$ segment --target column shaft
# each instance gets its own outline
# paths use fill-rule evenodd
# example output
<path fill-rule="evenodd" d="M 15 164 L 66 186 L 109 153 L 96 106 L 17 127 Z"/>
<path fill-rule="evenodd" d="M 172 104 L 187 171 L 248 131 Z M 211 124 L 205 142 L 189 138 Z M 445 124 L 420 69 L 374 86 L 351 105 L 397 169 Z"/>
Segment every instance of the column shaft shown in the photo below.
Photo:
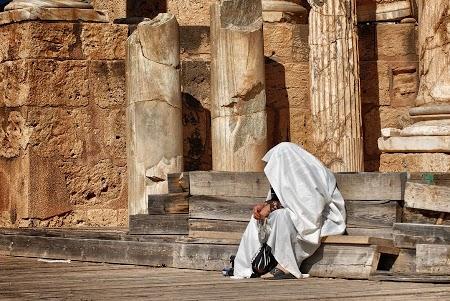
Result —
<path fill-rule="evenodd" d="M 315 130 L 313 134 L 316 154 L 329 167 L 334 171 L 349 172 L 363 171 L 363 154 L 361 120 L 361 111 L 359 73 L 359 65 L 357 41 L 355 4 L 355 0 L 328 0 L 322 5 L 313 4 L 310 13 L 310 34 L 309 38 L 310 50 L 310 65 L 312 114 Z"/>
<path fill-rule="evenodd" d="M 211 36 L 212 46 L 211 83 L 212 151 L 213 169 L 224 171 L 260 171 L 264 168 L 261 159 L 267 150 L 267 139 L 264 59 L 263 52 L 262 15 L 261 0 L 223 0 L 211 6 Z"/>

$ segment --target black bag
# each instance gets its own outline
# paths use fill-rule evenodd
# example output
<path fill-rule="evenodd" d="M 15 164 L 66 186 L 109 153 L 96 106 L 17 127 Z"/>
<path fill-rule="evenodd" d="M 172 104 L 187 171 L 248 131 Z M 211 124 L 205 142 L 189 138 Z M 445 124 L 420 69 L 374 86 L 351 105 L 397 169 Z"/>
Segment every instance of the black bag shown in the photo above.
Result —
<path fill-rule="evenodd" d="M 252 277 L 259 277 L 269 272 L 276 267 L 278 263 L 275 258 L 272 254 L 270 246 L 269 246 L 265 243 L 263 243 L 259 251 L 255 257 L 252 262 L 252 267 L 253 273 Z"/>

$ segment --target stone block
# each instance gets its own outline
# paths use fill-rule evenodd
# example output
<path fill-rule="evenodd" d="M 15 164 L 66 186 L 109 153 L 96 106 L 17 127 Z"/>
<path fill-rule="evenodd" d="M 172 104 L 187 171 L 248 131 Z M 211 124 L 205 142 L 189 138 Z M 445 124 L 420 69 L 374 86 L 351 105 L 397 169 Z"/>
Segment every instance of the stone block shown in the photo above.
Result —
<path fill-rule="evenodd" d="M 264 55 L 278 61 L 290 61 L 291 59 L 293 43 L 293 32 L 295 25 L 287 23 L 264 23 L 263 27 L 264 43 Z"/>
<path fill-rule="evenodd" d="M 0 40 L 3 41 L 0 46 L 0 62 L 12 60 L 16 60 L 22 58 L 38 58 L 36 57 L 66 59 L 73 56 L 78 52 L 80 55 L 80 47 L 77 48 L 76 31 L 74 27 L 74 23 L 52 23 L 30 22 L 16 23 L 0 26 Z"/>
<path fill-rule="evenodd" d="M 387 138 L 381 137 L 378 141 L 378 146 L 381 151 L 388 152 L 394 152 L 409 153 L 407 152 L 418 153 L 422 152 L 429 153 L 450 153 L 450 136 L 413 136 L 409 137 L 391 137 Z"/>
<path fill-rule="evenodd" d="M 167 11 L 173 15 L 177 16 L 178 23 L 182 26 L 188 25 L 205 26 L 210 26 L 210 5 L 216 1 L 212 0 L 186 0 L 182 1 L 176 0 L 167 0 Z"/>
<path fill-rule="evenodd" d="M 417 29 L 414 23 L 397 24 L 393 23 L 374 23 L 370 24 L 358 24 L 359 44 L 359 53 L 361 61 L 373 61 L 377 60 L 386 61 L 417 61 L 418 59 L 416 44 Z"/>
<path fill-rule="evenodd" d="M 210 59 L 210 33 L 209 26 L 180 26 L 180 44 L 181 58 L 183 59 L 192 60 L 194 56 L 199 56 L 203 57 L 208 60 Z"/>
<path fill-rule="evenodd" d="M 388 106 L 380 106 L 380 128 L 403 128 L 410 125 L 412 122 L 408 111 L 408 107 L 395 108 Z"/>
<path fill-rule="evenodd" d="M 201 106 L 205 109 L 209 111 L 211 106 L 210 101 L 210 62 L 203 60 L 187 60 L 182 62 L 181 68 L 182 70 L 181 77 L 182 93 L 189 95 L 195 99 L 200 102 Z"/>
<path fill-rule="evenodd" d="M 106 10 L 109 17 L 111 21 L 112 20 L 120 18 L 126 18 L 127 16 L 127 2 L 132 2 L 130 3 L 139 2 L 137 1 L 136 1 L 114 0 L 92 0 L 91 3 L 96 10 Z"/>
<path fill-rule="evenodd" d="M 450 154 L 438 153 L 412 153 L 408 154 L 402 153 L 395 153 L 391 154 L 383 153 L 380 158 L 380 172 L 402 172 L 406 171 L 413 172 L 450 172 Z"/>
<path fill-rule="evenodd" d="M 391 61 L 378 61 L 374 62 L 360 62 L 361 95 L 362 102 L 383 105 L 391 105 L 395 107 L 413 106 L 418 90 L 418 63 L 413 61 L 401 61 L 397 62 Z"/>
<path fill-rule="evenodd" d="M 0 62 L 11 60 L 24 59 L 44 59 L 42 58 L 62 60 L 75 59 L 121 60 L 125 58 L 125 45 L 128 33 L 127 25 L 111 24 L 85 23 L 57 22 L 40 22 L 28 21 L 30 22 L 16 23 L 0 26 L 0 39 L 7 42 L 0 45 Z"/>
<path fill-rule="evenodd" d="M 30 7 L 26 8 L 0 12 L 0 25 L 10 24 L 15 22 L 34 21 L 40 20 L 43 21 L 77 21 L 105 23 L 109 21 L 107 14 L 103 11 L 96 11 L 92 9 L 64 8 L 56 8 L 34 7 Z"/>
<path fill-rule="evenodd" d="M 125 106 L 125 64 L 123 60 L 111 61 L 93 61 L 89 62 L 89 93 L 92 101 L 101 108 L 119 108 Z"/>
<path fill-rule="evenodd" d="M 78 161 L 66 161 L 61 163 L 61 167 L 66 179 L 66 188 L 70 196 L 70 204 L 75 208 L 82 209 L 127 208 L 127 193 L 126 166 L 119 166 L 109 159 L 100 160 L 88 162 L 80 160 Z"/>
<path fill-rule="evenodd" d="M 276 61 L 267 59 L 265 64 L 266 86 L 266 96 L 268 106 L 281 107 L 303 107 L 308 102 L 309 92 L 309 65 L 304 63 L 280 63 Z"/>
<path fill-rule="evenodd" d="M 297 144 L 301 145 L 307 149 L 313 146 L 312 143 L 313 143 L 311 135 L 312 126 L 311 113 L 310 109 L 291 108 L 289 109 L 290 123 L 289 127 L 290 129 L 290 141 Z"/>
<path fill-rule="evenodd" d="M 88 161 L 92 162 L 96 162 L 107 159 L 112 161 L 116 165 L 123 168 L 126 164 L 126 114 L 124 108 L 106 109 L 102 109 L 96 106 L 90 106 L 88 114 L 88 130 L 87 135 L 85 138 L 85 148 Z"/>
<path fill-rule="evenodd" d="M 4 79 L 0 85 L 0 106 L 6 106 L 15 107 L 23 105 L 44 106 L 51 106 L 62 105 L 75 107 L 87 105 L 89 100 L 88 77 L 88 66 L 86 61 L 79 61 L 73 60 L 69 61 L 47 60 L 20 60 L 16 61 L 6 62 L 0 64 L 0 74 L 2 74 Z"/>
<path fill-rule="evenodd" d="M 85 108 L 75 108 L 71 109 L 57 108 L 37 108 L 28 108 L 26 125 L 32 128 L 28 147 L 32 148 L 36 155 L 46 158 L 59 157 L 66 159 L 70 159 L 85 158 L 86 152 L 86 138 L 90 130 L 89 125 L 89 111 Z"/>
<path fill-rule="evenodd" d="M 83 56 L 85 59 L 98 60 L 121 60 L 125 59 L 126 53 L 126 42 L 128 35 L 128 28 L 126 25 L 112 24 L 106 24 L 84 23 L 82 26 L 80 37 L 81 41 Z"/>
<path fill-rule="evenodd" d="M 293 38 L 293 44 L 292 59 L 296 62 L 302 62 L 309 63 L 309 44 L 308 40 L 309 34 L 309 26 L 305 24 L 296 25 L 292 34 Z"/>

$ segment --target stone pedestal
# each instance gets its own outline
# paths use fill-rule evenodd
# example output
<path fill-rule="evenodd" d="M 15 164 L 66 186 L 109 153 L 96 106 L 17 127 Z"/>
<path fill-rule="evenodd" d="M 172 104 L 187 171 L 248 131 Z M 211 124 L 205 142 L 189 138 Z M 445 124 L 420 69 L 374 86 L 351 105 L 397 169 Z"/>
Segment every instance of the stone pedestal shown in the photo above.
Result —
<path fill-rule="evenodd" d="M 169 14 L 159 14 L 154 20 L 141 22 L 128 40 L 126 73 L 127 77 L 127 147 L 128 155 L 129 215 L 148 213 L 148 194 L 162 194 L 167 193 L 167 173 L 183 172 L 183 141 L 182 112 L 180 77 L 180 64 L 179 27 L 175 17 Z"/>
<path fill-rule="evenodd" d="M 381 151 L 388 153 L 443 153 L 444 157 L 450 156 L 445 154 L 450 153 L 450 58 L 449 54 L 450 48 L 448 41 L 448 29 L 450 25 L 450 0 L 426 1 L 419 1 L 419 39 L 420 79 L 419 90 L 416 102 L 416 107 L 410 109 L 410 115 L 415 124 L 400 130 L 390 130 L 384 129 L 383 137 L 379 138 L 378 144 Z M 443 162 L 443 171 L 445 165 Z"/>
<path fill-rule="evenodd" d="M 51 226 L 56 227 L 125 226 L 118 217 L 126 211 L 127 197 L 125 135 L 124 71 L 125 45 L 128 30 L 126 26 L 104 23 L 74 22 L 72 14 L 67 20 L 60 13 L 53 22 L 25 20 L 16 22 L 7 18 L 19 10 L 0 13 L 0 117 L 0 226 Z M 69 12 L 73 8 L 64 8 Z"/>
<path fill-rule="evenodd" d="M 211 81 L 212 152 L 213 170 L 224 171 L 260 171 L 264 168 L 262 158 L 267 150 L 267 141 L 266 108 L 264 58 L 261 6 L 261 1 L 255 0 L 223 0 L 211 6 L 211 36 L 212 46 Z"/>
<path fill-rule="evenodd" d="M 363 152 L 361 122 L 361 111 L 358 54 L 356 23 L 356 9 L 354 0 L 331 0 L 323 2 L 317 1 L 310 1 L 312 5 L 309 26 L 311 93 L 312 116 L 314 127 L 313 133 L 314 139 L 314 152 L 328 167 L 337 172 L 350 172 L 363 171 Z"/>

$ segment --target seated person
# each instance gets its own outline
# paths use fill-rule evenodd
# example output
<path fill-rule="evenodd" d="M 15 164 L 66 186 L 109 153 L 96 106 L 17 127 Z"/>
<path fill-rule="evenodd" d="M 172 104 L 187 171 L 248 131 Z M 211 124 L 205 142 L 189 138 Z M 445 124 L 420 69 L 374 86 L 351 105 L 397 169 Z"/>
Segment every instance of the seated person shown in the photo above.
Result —
<path fill-rule="evenodd" d="M 284 142 L 274 147 L 262 159 L 267 163 L 264 171 L 272 188 L 265 203 L 257 204 L 253 209 L 253 215 L 242 237 L 239 248 L 234 261 L 234 279 L 259 277 L 273 269 L 277 264 L 285 271 L 298 278 L 303 278 L 299 268 L 303 260 L 312 255 L 320 245 L 321 237 L 332 235 L 342 234 L 345 230 L 345 210 L 344 201 L 337 187 L 334 175 L 319 160 L 296 144 Z"/>

